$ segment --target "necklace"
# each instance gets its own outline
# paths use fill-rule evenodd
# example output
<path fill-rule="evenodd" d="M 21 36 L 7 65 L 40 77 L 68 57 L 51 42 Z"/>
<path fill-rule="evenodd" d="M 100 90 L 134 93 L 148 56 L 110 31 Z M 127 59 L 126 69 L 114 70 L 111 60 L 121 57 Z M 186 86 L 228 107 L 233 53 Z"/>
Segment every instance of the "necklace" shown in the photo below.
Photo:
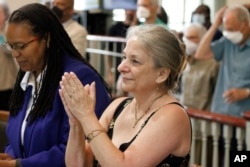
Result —
<path fill-rule="evenodd" d="M 151 108 L 156 101 L 164 95 L 165 94 L 161 94 L 161 95 L 155 98 L 151 104 L 143 114 L 138 118 L 138 114 L 137 116 L 138 112 L 137 108 L 138 108 L 136 104 L 135 106 L 135 121 L 133 127 L 134 129 L 138 123 L 146 114 Z"/>

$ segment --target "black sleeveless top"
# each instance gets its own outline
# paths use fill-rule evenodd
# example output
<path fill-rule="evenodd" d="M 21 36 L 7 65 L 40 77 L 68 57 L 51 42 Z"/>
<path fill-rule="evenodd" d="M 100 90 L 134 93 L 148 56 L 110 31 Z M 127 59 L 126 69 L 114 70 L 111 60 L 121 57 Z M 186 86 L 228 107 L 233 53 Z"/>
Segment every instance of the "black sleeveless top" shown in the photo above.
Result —
<path fill-rule="evenodd" d="M 189 154 L 184 157 L 178 157 L 171 154 L 169 156 L 164 159 L 161 163 L 156 166 L 159 167 L 187 167 L 188 165 L 189 160 L 190 156 Z M 115 122 L 115 121 L 124 108 L 132 101 L 132 98 L 128 98 L 126 99 L 120 103 L 115 112 L 109 128 L 107 133 L 110 139 L 112 139 L 113 133 L 113 129 Z M 120 151 L 124 152 L 129 146 L 136 138 L 142 130 L 149 120 L 157 111 L 155 111 L 149 116 L 141 127 L 141 128 L 138 133 L 134 136 L 130 142 L 121 144 L 119 148 Z M 167 104 L 175 104 L 181 106 L 182 108 L 184 107 L 180 104 L 176 102 L 172 102 Z M 94 166 L 97 167 L 95 166 L 100 166 L 96 160 L 95 159 Z"/>

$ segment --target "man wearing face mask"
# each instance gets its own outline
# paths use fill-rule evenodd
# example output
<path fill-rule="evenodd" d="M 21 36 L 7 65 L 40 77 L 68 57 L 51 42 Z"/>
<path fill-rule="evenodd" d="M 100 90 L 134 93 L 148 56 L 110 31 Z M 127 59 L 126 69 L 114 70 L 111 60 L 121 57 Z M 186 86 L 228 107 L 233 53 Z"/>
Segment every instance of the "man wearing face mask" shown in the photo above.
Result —
<path fill-rule="evenodd" d="M 183 41 L 186 47 L 186 51 L 187 57 L 188 62 L 185 70 L 183 71 L 181 79 L 181 94 L 180 99 L 181 103 L 188 107 L 194 108 L 196 109 L 210 111 L 211 103 L 214 90 L 216 82 L 218 71 L 218 63 L 214 59 L 200 60 L 193 57 L 195 53 L 201 40 L 207 31 L 205 27 L 200 24 L 192 23 L 184 29 L 183 37 Z"/>
<path fill-rule="evenodd" d="M 136 15 L 139 21 L 143 24 L 158 24 L 167 25 L 164 22 L 157 17 L 157 14 L 160 6 L 159 5 L 159 0 L 138 0 L 137 3 L 137 10 Z"/>
<path fill-rule="evenodd" d="M 241 117 L 243 112 L 250 110 L 250 76 L 249 69 L 250 59 L 249 55 L 250 51 L 250 18 L 249 13 L 245 7 L 241 5 L 233 5 L 235 6 L 224 7 L 219 10 L 216 15 L 215 21 L 210 28 L 207 33 L 202 40 L 196 52 L 195 57 L 198 58 L 210 58 L 214 57 L 216 60 L 221 62 L 219 73 L 213 98 L 211 110 L 215 112 L 238 117 Z M 222 35 L 225 35 L 221 39 L 211 43 L 213 37 L 217 29 L 221 24 L 222 22 L 225 30 Z"/>
<path fill-rule="evenodd" d="M 210 14 L 210 10 L 209 6 L 205 5 L 206 4 L 202 4 L 200 5 L 196 8 L 192 14 L 191 22 L 194 23 L 198 23 L 204 26 L 208 30 L 210 27 L 212 23 L 211 24 Z M 221 30 L 217 29 L 213 37 L 213 38 L 212 42 L 213 41 L 220 39 L 222 36 Z"/>
<path fill-rule="evenodd" d="M 54 12 L 56 14 L 63 25 L 63 26 L 70 37 L 73 43 L 73 44 L 83 57 L 87 57 L 85 56 L 85 52 L 87 45 L 87 41 L 86 37 L 87 35 L 87 31 L 84 27 L 74 20 L 72 18 L 74 14 L 74 0 L 53 0 L 53 7 L 52 9 Z"/>

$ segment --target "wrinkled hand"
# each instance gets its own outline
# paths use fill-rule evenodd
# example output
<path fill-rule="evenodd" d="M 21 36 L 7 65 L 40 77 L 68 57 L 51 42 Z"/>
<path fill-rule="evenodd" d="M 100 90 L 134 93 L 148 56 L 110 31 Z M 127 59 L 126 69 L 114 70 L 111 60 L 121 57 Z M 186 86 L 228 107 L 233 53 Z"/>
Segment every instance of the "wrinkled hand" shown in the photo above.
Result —
<path fill-rule="evenodd" d="M 60 83 L 61 88 L 59 92 L 66 111 L 69 117 L 71 125 L 72 124 L 78 124 L 80 119 L 81 121 L 83 118 L 95 113 L 95 104 L 96 100 L 95 89 L 95 82 L 91 83 L 91 85 L 87 84 L 88 85 L 83 86 L 81 82 L 73 72 L 69 73 L 64 74 Z"/>
<path fill-rule="evenodd" d="M 223 97 L 224 98 L 226 102 L 231 103 L 239 101 L 245 99 L 247 96 L 248 98 L 248 95 L 246 91 L 244 90 L 246 89 L 232 88 L 224 92 Z"/>
<path fill-rule="evenodd" d="M 227 8 L 227 6 L 225 6 L 221 8 L 217 11 L 215 18 L 214 24 L 218 25 L 217 26 L 221 25 L 223 18 L 224 13 Z"/>

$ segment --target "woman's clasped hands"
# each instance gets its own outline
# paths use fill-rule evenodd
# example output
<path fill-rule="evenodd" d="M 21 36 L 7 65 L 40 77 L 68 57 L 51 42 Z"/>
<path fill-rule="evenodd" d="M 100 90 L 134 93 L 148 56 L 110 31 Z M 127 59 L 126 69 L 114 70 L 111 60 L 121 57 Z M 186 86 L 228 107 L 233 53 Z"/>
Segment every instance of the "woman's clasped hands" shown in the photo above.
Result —
<path fill-rule="evenodd" d="M 15 161 L 12 157 L 5 153 L 0 153 L 0 167 L 15 167 L 16 165 L 16 159 Z"/>
<path fill-rule="evenodd" d="M 70 124 L 77 124 L 79 120 L 82 120 L 87 117 L 95 113 L 96 92 L 95 87 L 95 82 L 93 82 L 89 85 L 90 84 L 86 84 L 84 87 L 82 84 L 75 74 L 72 72 L 69 73 L 65 72 L 60 83 L 61 89 L 59 90 L 60 96 L 65 107 L 66 112 L 69 117 Z"/>

